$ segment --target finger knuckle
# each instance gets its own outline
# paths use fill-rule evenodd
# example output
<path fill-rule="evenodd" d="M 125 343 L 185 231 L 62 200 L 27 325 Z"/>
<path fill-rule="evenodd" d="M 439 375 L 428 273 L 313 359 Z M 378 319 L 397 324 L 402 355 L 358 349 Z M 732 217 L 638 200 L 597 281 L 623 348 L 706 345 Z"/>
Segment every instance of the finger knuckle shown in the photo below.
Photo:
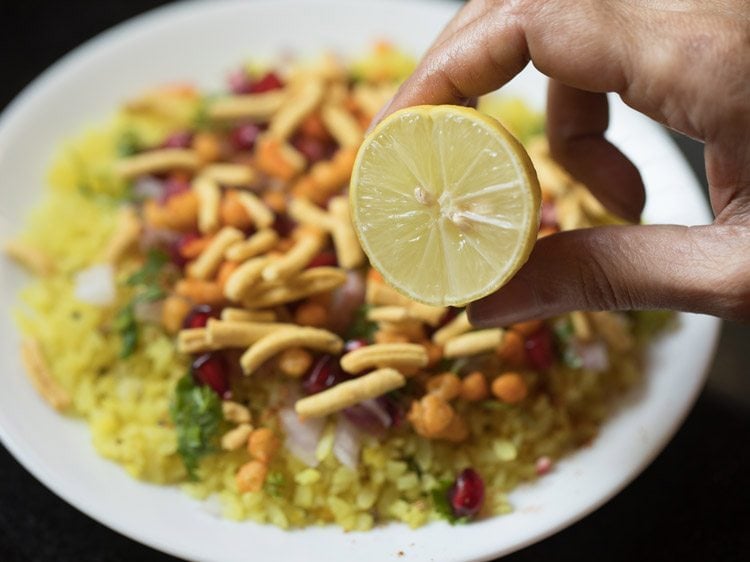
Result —
<path fill-rule="evenodd" d="M 634 300 L 626 285 L 616 282 L 611 272 L 613 270 L 594 255 L 590 255 L 578 270 L 586 308 L 594 310 L 625 310 L 633 308 Z"/>

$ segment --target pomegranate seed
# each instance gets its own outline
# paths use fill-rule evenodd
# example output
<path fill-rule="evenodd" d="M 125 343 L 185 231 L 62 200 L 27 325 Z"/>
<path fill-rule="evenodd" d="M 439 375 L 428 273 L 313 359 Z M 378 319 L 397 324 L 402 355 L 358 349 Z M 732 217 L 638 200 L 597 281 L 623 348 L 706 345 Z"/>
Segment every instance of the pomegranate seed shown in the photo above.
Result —
<path fill-rule="evenodd" d="M 440 321 L 437 327 L 438 329 L 443 327 L 455 319 L 462 310 L 463 309 L 452 307 L 448 307 L 446 311 Z"/>
<path fill-rule="evenodd" d="M 216 313 L 212 307 L 208 305 L 198 305 L 193 307 L 186 317 L 183 323 L 183 329 L 202 328 L 207 325 L 209 319 L 216 317 Z"/>
<path fill-rule="evenodd" d="M 189 232 L 181 235 L 169 245 L 168 251 L 172 262 L 180 268 L 184 268 L 189 260 L 184 254 L 184 248 L 190 243 L 200 237 L 198 233 L 193 232 Z"/>
<path fill-rule="evenodd" d="M 338 358 L 331 355 L 322 355 L 315 363 L 303 383 L 303 389 L 307 395 L 318 393 L 346 380 L 348 376 L 341 368 L 338 361 Z"/>
<path fill-rule="evenodd" d="M 302 153 L 310 164 L 329 159 L 335 149 L 332 144 L 320 140 L 310 136 L 305 136 L 299 135 L 292 140 L 292 144 L 298 151 Z"/>
<path fill-rule="evenodd" d="M 427 337 L 431 337 L 435 332 L 449 323 L 456 318 L 456 316 L 464 309 L 452 307 L 448 307 L 439 322 L 435 327 L 427 325 L 426 328 Z"/>
<path fill-rule="evenodd" d="M 538 458 L 535 464 L 535 470 L 537 475 L 543 475 L 548 473 L 551 469 L 553 464 L 551 459 L 547 456 L 543 456 Z"/>
<path fill-rule="evenodd" d="M 459 474 L 449 492 L 449 497 L 454 513 L 458 517 L 474 517 L 481 509 L 484 497 L 484 485 L 482 480 L 478 473 L 470 468 L 466 468 Z"/>
<path fill-rule="evenodd" d="M 164 148 L 189 148 L 191 145 L 193 136 L 191 132 L 185 131 L 180 131 L 170 135 L 163 141 L 162 146 Z"/>
<path fill-rule="evenodd" d="M 554 203 L 550 201 L 546 201 L 542 203 L 540 215 L 540 229 L 545 228 L 559 228 L 556 210 Z"/>
<path fill-rule="evenodd" d="M 387 429 L 393 425 L 393 420 L 385 407 L 380 401 L 373 399 L 369 399 L 348 408 L 342 410 L 343 415 L 353 424 L 359 428 L 377 437 L 384 437 Z"/>
<path fill-rule="evenodd" d="M 278 75 L 272 71 L 271 71 L 252 84 L 250 88 L 250 93 L 261 93 L 282 88 L 284 85 Z"/>
<path fill-rule="evenodd" d="M 369 345 L 368 341 L 364 339 L 353 339 L 345 342 L 344 349 L 344 353 L 346 353 L 365 347 Z"/>
<path fill-rule="evenodd" d="M 294 230 L 297 226 L 297 223 L 286 214 L 277 214 L 274 222 L 272 227 L 277 233 L 280 237 L 284 238 L 289 236 Z"/>
<path fill-rule="evenodd" d="M 313 258 L 307 266 L 308 269 L 317 267 L 332 266 L 337 266 L 338 262 L 335 253 L 328 251 L 324 251 Z"/>
<path fill-rule="evenodd" d="M 552 332 L 545 323 L 538 331 L 526 338 L 525 342 L 526 358 L 531 367 L 537 370 L 543 371 L 549 369 L 553 364 L 555 355 Z"/>
<path fill-rule="evenodd" d="M 215 391 L 219 396 L 223 398 L 227 396 L 230 389 L 225 360 L 223 356 L 217 353 L 207 353 L 201 355 L 194 360 L 192 366 L 192 371 L 194 379 L 199 383 L 207 385 Z"/>
<path fill-rule="evenodd" d="M 254 123 L 248 123 L 237 126 L 230 132 L 230 140 L 233 147 L 238 151 L 251 151 L 254 147 L 256 141 L 262 130 L 260 126 Z"/>
<path fill-rule="evenodd" d="M 385 409 L 388 413 L 391 419 L 391 427 L 400 427 L 403 423 L 405 419 L 405 413 L 406 415 L 404 404 L 400 401 L 392 397 L 392 395 L 384 395 L 376 399 Z"/>
<path fill-rule="evenodd" d="M 240 68 L 230 73 L 227 80 L 230 91 L 235 94 L 239 95 L 251 93 L 252 87 L 252 82 L 250 76 L 244 69 Z"/>
<path fill-rule="evenodd" d="M 170 198 L 174 196 L 187 191 L 190 190 L 190 184 L 186 181 L 174 178 L 168 178 L 164 184 L 164 188 L 158 202 L 162 205 L 165 205 Z"/>

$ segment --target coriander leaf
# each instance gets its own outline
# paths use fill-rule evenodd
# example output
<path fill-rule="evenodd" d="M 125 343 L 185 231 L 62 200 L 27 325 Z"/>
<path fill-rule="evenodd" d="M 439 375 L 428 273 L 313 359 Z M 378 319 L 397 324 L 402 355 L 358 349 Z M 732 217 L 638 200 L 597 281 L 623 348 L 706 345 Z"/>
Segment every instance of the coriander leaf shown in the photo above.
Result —
<path fill-rule="evenodd" d="M 211 124 L 209 116 L 209 107 L 218 96 L 205 96 L 199 100 L 198 105 L 191 119 L 191 127 L 196 130 L 203 131 L 209 129 Z"/>
<path fill-rule="evenodd" d="M 377 330 L 377 324 L 368 320 L 367 317 L 368 311 L 372 308 L 371 305 L 365 304 L 357 308 L 352 322 L 346 334 L 346 339 L 363 339 L 368 341 L 372 341 Z"/>
<path fill-rule="evenodd" d="M 557 342 L 557 346 L 561 353 L 564 364 L 571 368 L 577 369 L 582 367 L 582 361 L 578 353 L 575 348 L 574 343 L 575 337 L 572 322 L 567 318 L 557 321 L 553 326 L 554 334 Z"/>
<path fill-rule="evenodd" d="M 116 149 L 117 155 L 120 157 L 128 157 L 138 152 L 141 148 L 141 143 L 136 133 L 132 130 L 125 130 L 117 140 Z"/>
<path fill-rule="evenodd" d="M 281 497 L 285 483 L 284 474 L 278 471 L 269 472 L 264 484 L 264 490 L 273 497 Z"/>
<path fill-rule="evenodd" d="M 169 257 L 164 251 L 152 248 L 148 250 L 144 264 L 139 270 L 135 272 L 126 280 L 126 284 L 131 286 L 140 285 L 153 285 L 158 283 L 162 268 L 169 261 Z"/>
<path fill-rule="evenodd" d="M 152 302 L 157 301 L 163 299 L 166 295 L 166 291 L 162 288 L 158 286 L 152 286 L 150 287 L 146 287 L 145 290 L 137 295 L 134 300 L 136 302 Z"/>
<path fill-rule="evenodd" d="M 163 266 L 167 263 L 168 257 L 163 251 L 153 249 L 148 252 L 144 265 L 126 280 L 127 285 L 136 286 L 140 289 L 127 305 L 120 310 L 115 320 L 115 327 L 122 339 L 121 358 L 126 358 L 133 354 L 137 346 L 139 333 L 139 326 L 135 316 L 135 304 L 143 302 L 151 302 L 159 300 L 166 296 L 166 292 L 160 284 L 160 278 Z"/>
<path fill-rule="evenodd" d="M 443 371 L 449 371 L 453 373 L 458 375 L 463 368 L 469 363 L 467 358 L 450 359 L 442 358 L 438 365 L 438 369 L 442 372 Z"/>
<path fill-rule="evenodd" d="M 409 471 L 416 473 L 419 478 L 423 477 L 422 476 L 422 470 L 420 466 L 414 457 L 409 455 L 401 459 L 407 464 Z"/>
<path fill-rule="evenodd" d="M 554 333 L 558 340 L 565 342 L 569 341 L 573 337 L 574 333 L 572 323 L 569 319 L 565 318 L 558 321 L 554 323 L 553 328 Z"/>
<path fill-rule="evenodd" d="M 507 410 L 511 407 L 507 404 L 496 400 L 491 399 L 489 400 L 485 400 L 480 403 L 483 408 L 488 410 L 501 411 Z"/>
<path fill-rule="evenodd" d="M 457 517 L 454 512 L 449 497 L 450 491 L 453 486 L 453 481 L 445 479 L 438 482 L 438 487 L 431 491 L 431 495 L 434 509 L 441 518 L 445 519 L 452 525 L 468 523 L 470 519 L 466 516 Z"/>
<path fill-rule="evenodd" d="M 216 394 L 209 386 L 197 386 L 189 372 L 178 381 L 170 407 L 170 415 L 176 430 L 178 442 L 178 450 L 190 478 L 196 480 L 196 472 L 201 458 L 215 450 L 215 441 L 219 434 L 223 418 L 220 398 Z"/>
<path fill-rule="evenodd" d="M 563 363 L 568 367 L 575 369 L 581 368 L 584 365 L 580 356 L 572 346 L 565 346 L 562 351 L 562 355 Z"/>
<path fill-rule="evenodd" d="M 120 358 L 124 359 L 132 355 L 136 348 L 138 340 L 138 325 L 135 318 L 133 303 L 130 303 L 120 310 L 115 319 L 114 326 L 121 338 L 121 345 Z"/>

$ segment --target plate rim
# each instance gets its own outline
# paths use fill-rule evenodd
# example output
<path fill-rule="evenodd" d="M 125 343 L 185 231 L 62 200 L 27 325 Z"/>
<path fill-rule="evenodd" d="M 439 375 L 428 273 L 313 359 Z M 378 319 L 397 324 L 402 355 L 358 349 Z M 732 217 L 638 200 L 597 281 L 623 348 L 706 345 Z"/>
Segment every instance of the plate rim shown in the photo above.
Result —
<path fill-rule="evenodd" d="M 8 128 L 12 126 L 13 121 L 35 104 L 36 98 L 65 75 L 69 68 L 85 64 L 102 46 L 116 41 L 150 20 L 190 10 L 195 6 L 219 5 L 266 4 L 270 5 L 312 3 L 317 0 L 213 0 L 188 0 L 157 7 L 136 15 L 97 34 L 70 50 L 50 65 L 25 86 L 6 106 L 0 115 L 0 138 L 4 137 Z M 649 453 L 623 477 L 619 483 L 586 507 L 560 520 L 555 524 L 527 539 L 514 544 L 512 548 L 505 548 L 470 559 L 475 560 L 487 560 L 516 551 L 543 540 L 593 513 L 619 493 L 641 474 L 667 446 L 688 416 L 704 386 L 718 343 L 721 330 L 721 319 L 705 315 L 706 331 L 710 334 L 709 351 L 702 359 L 694 385 L 681 410 L 672 420 L 661 439 L 650 444 Z M 180 557 L 190 556 L 189 552 L 182 550 L 177 546 L 153 536 L 147 535 L 109 515 L 105 503 L 99 508 L 96 503 L 79 498 L 59 481 L 50 467 L 35 462 L 20 443 L 0 423 L 0 440 L 17 461 L 37 480 L 50 491 L 81 512 L 115 532 L 137 542 L 166 553 Z M 408 0 L 414 4 L 440 4 L 458 7 L 463 3 L 454 0 Z M 666 142 L 674 143 L 663 130 L 658 130 Z M 380 3 L 398 3 L 398 0 L 380 0 Z M 365 3 L 375 3 L 375 0 L 356 0 Z M 79 424 L 83 420 L 73 420 Z"/>

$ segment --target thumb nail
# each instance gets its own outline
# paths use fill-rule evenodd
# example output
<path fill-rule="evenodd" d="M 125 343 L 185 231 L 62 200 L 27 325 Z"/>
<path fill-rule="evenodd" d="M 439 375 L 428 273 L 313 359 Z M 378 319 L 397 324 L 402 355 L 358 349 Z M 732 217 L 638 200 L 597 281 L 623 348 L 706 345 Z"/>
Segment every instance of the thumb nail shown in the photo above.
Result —
<path fill-rule="evenodd" d="M 504 287 L 495 293 L 468 305 L 468 317 L 471 324 L 476 327 L 489 327 L 506 326 L 517 322 L 529 320 L 539 316 L 540 312 L 534 293 L 527 287 L 513 279 Z"/>

